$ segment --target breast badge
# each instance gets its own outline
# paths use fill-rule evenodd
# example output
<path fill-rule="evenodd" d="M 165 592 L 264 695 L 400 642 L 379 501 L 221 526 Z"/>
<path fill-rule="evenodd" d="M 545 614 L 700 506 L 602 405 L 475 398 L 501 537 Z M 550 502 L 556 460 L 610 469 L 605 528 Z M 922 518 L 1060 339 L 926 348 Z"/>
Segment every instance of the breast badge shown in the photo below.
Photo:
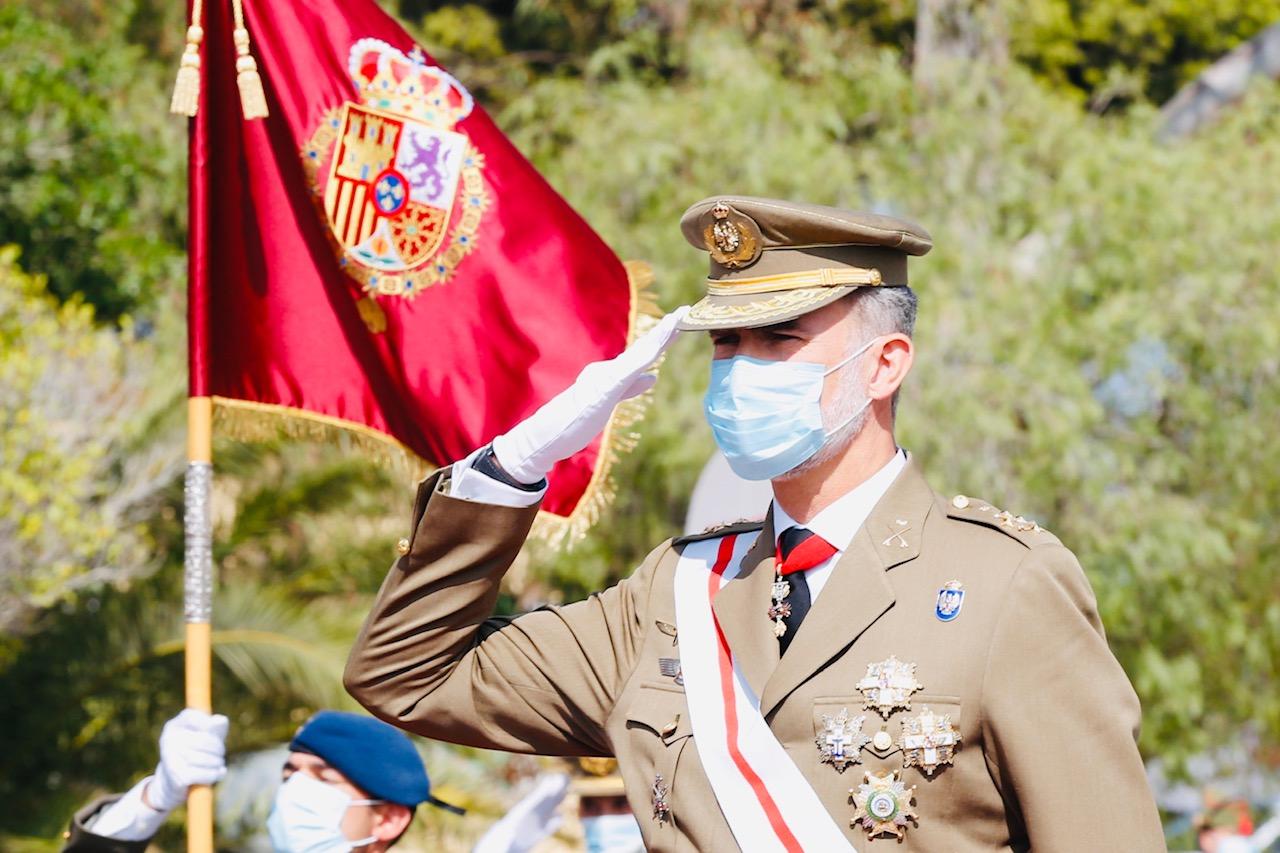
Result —
<path fill-rule="evenodd" d="M 943 622 L 950 622 L 955 620 L 960 614 L 965 594 L 962 583 L 957 580 L 950 580 L 939 589 L 935 607 L 935 614 L 937 619 Z"/>
<path fill-rule="evenodd" d="M 864 707 L 875 710 L 887 719 L 894 709 L 901 708 L 910 709 L 910 695 L 924 687 L 915 678 L 916 664 L 903 662 L 891 655 L 887 660 L 868 665 L 866 676 L 857 683 L 857 689 L 862 692 L 866 700 Z"/>
<path fill-rule="evenodd" d="M 672 678 L 675 684 L 683 686 L 684 682 L 682 668 L 679 658 L 673 658 L 659 657 L 659 671 L 662 676 Z"/>
<path fill-rule="evenodd" d="M 950 715 L 935 714 L 926 705 L 921 714 L 904 721 L 901 745 L 904 752 L 904 767 L 918 766 L 930 777 L 939 766 L 952 764 L 955 750 L 960 746 L 961 737 L 952 724 Z"/>
<path fill-rule="evenodd" d="M 661 774 L 656 774 L 652 788 L 652 818 L 660 825 L 665 824 L 670 818 L 671 811 L 667 800 L 669 792 L 668 786 Z"/>
<path fill-rule="evenodd" d="M 815 739 L 823 763 L 831 764 L 841 774 L 849 765 L 860 762 L 859 752 L 871 739 L 861 731 L 866 715 L 860 715 L 851 719 L 847 708 L 842 708 L 835 716 L 823 714 L 824 729 Z"/>
<path fill-rule="evenodd" d="M 911 805 L 914 800 L 914 785 L 910 789 L 900 780 L 898 770 L 882 774 L 865 773 L 865 782 L 849 792 L 856 809 L 850 825 L 866 830 L 870 839 L 882 835 L 892 835 L 901 840 L 904 836 L 909 822 L 919 819 Z"/>

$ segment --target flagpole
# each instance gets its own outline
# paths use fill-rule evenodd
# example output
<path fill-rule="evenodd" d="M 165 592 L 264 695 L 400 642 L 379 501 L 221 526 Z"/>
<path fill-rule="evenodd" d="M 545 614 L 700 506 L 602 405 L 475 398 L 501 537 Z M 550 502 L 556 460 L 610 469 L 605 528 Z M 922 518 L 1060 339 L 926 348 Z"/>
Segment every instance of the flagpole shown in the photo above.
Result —
<path fill-rule="evenodd" d="M 185 631 L 185 694 L 186 706 L 212 713 L 211 666 L 211 626 L 213 579 L 210 499 L 212 482 L 212 399 L 207 396 L 196 396 L 188 400 L 188 460 L 184 489 L 184 595 Z M 188 792 L 187 837 L 187 853 L 213 853 L 213 791 L 211 786 L 192 786 Z"/>

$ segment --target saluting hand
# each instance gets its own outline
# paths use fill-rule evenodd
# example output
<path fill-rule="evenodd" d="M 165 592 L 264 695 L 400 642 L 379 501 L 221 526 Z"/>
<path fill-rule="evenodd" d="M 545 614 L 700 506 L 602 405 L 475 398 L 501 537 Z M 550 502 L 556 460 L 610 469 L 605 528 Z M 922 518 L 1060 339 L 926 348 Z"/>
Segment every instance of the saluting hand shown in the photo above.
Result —
<path fill-rule="evenodd" d="M 587 365 L 570 387 L 550 400 L 527 419 L 508 432 L 495 438 L 492 444 L 495 457 L 504 470 L 518 481 L 529 484 L 540 482 L 556 463 L 582 450 L 604 429 L 615 407 L 622 401 L 641 394 L 656 382 L 656 377 L 650 370 L 678 335 L 677 325 L 690 308 L 683 306 L 664 316 L 655 327 L 614 358 Z"/>

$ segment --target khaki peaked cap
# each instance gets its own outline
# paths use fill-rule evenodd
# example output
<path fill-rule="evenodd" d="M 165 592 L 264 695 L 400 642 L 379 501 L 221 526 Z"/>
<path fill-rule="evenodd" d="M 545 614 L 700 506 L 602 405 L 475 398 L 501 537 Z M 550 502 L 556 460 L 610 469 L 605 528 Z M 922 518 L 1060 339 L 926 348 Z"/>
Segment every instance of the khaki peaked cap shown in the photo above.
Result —
<path fill-rule="evenodd" d="M 830 303 L 861 286 L 906 286 L 908 255 L 925 255 L 932 247 L 932 238 L 920 225 L 894 217 L 818 205 L 736 195 L 718 195 L 693 204 L 682 216 L 680 229 L 689 243 L 711 255 L 706 297 L 694 305 L 680 327 L 687 330 L 760 327 L 789 320 Z"/>

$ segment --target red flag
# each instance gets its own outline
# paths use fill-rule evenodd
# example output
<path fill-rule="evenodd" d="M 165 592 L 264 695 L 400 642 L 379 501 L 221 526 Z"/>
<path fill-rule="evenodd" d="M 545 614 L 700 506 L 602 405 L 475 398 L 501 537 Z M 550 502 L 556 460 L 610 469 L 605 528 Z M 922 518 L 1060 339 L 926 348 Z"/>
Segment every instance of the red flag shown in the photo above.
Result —
<path fill-rule="evenodd" d="M 190 148 L 190 394 L 213 397 L 223 423 L 237 425 L 242 434 L 261 424 L 303 435 L 345 429 L 366 445 L 401 450 L 437 466 L 460 458 L 515 424 L 572 381 L 584 364 L 618 354 L 636 333 L 640 298 L 627 268 L 509 142 L 461 84 L 430 59 L 372 0 L 245 1 L 245 18 L 271 114 L 249 122 L 241 114 L 230 3 L 212 3 L 205 11 L 201 98 Z M 620 424 L 617 417 L 602 439 L 554 469 L 544 510 L 563 520 L 589 524 Z"/>

